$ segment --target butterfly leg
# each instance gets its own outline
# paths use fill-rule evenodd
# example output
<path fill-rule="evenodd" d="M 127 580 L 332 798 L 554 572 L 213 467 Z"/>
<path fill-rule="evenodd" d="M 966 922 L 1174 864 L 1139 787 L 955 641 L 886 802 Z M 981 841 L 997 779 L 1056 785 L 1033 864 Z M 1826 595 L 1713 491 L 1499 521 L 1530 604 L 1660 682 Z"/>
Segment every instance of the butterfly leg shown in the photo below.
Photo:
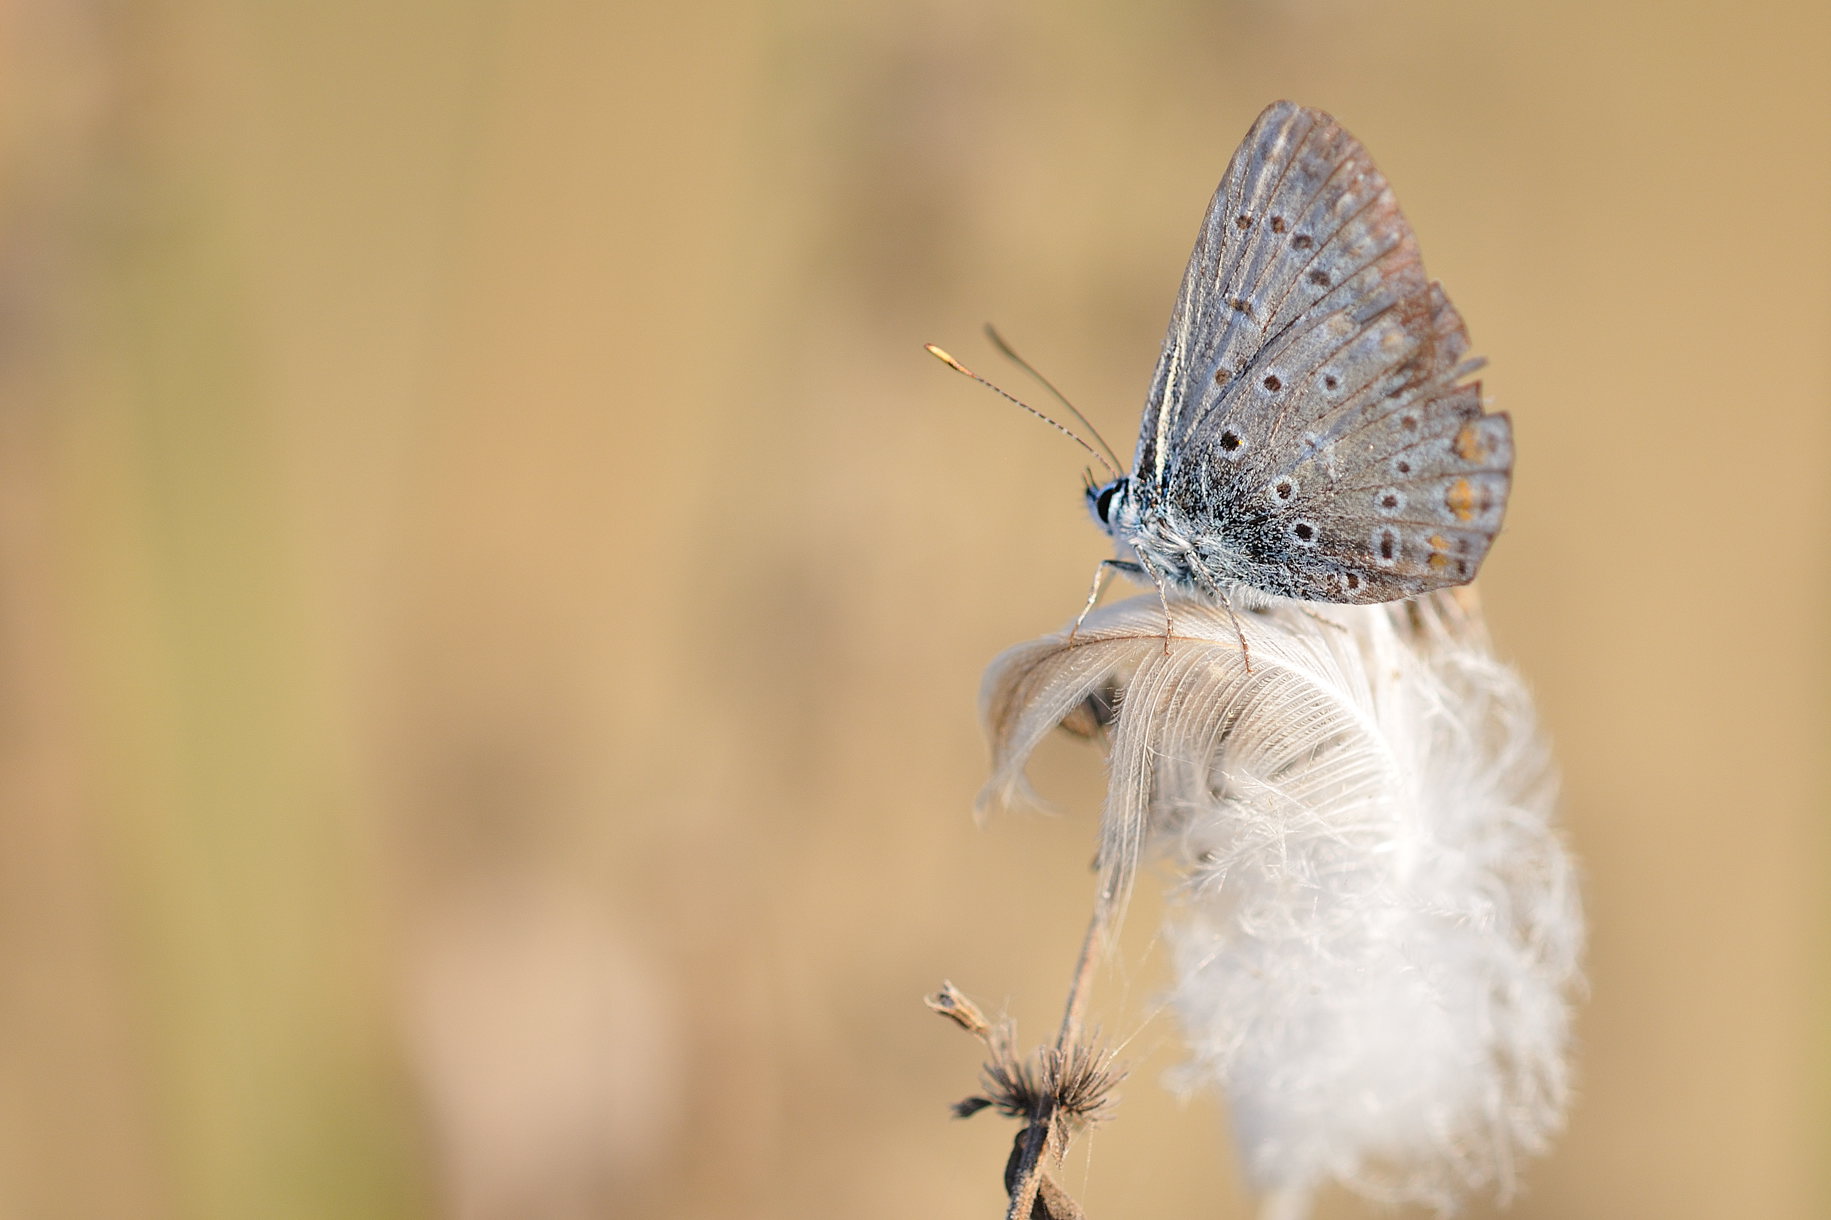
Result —
<path fill-rule="evenodd" d="M 1250 675 L 1251 669 L 1250 653 L 1239 618 L 1231 604 L 1230 598 L 1224 587 L 1219 587 L 1221 601 L 1235 630 L 1240 647 L 1245 672 Z"/>
<path fill-rule="evenodd" d="M 1119 570 L 1134 576 L 1145 575 L 1145 569 L 1138 564 L 1126 561 L 1111 559 L 1102 559 L 1097 568 L 1095 578 L 1084 608 L 1075 621 L 1068 638 L 1068 644 L 1072 645 L 1084 620 L 1095 606 L 1103 590 L 1111 570 Z"/>
<path fill-rule="evenodd" d="M 1228 584 L 1219 580 L 1213 572 L 1197 559 L 1193 565 L 1196 572 L 1201 575 L 1209 589 L 1216 595 L 1225 610 L 1236 633 L 1246 674 L 1251 674 L 1250 653 L 1239 617 L 1231 603 Z"/>
<path fill-rule="evenodd" d="M 1167 599 L 1167 585 L 1159 578 L 1157 585 L 1165 621 L 1164 654 L 1167 658 L 1170 654 L 1170 643 L 1174 635 L 1174 623 Z"/>
<path fill-rule="evenodd" d="M 1134 566 L 1149 576 L 1157 588 L 1165 618 L 1164 653 L 1166 657 L 1170 654 L 1170 642 L 1174 635 L 1174 623 L 1167 599 L 1167 584 L 1163 577 L 1145 561 L 1142 560 Z"/>

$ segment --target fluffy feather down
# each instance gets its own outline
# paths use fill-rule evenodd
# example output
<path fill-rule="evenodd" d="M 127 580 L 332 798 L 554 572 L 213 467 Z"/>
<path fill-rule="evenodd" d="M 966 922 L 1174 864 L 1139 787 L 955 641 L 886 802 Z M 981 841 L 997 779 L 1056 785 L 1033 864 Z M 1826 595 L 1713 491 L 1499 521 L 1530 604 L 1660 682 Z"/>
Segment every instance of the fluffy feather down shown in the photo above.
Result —
<path fill-rule="evenodd" d="M 1152 595 L 1091 614 L 1071 642 L 1063 634 L 1007 650 L 988 670 L 982 701 L 995 761 L 986 799 L 1027 797 L 1024 763 L 1056 724 L 1102 729 L 1108 741 L 1110 780 L 1102 827 L 1102 902 L 1118 914 L 1146 849 L 1166 857 L 1179 881 L 1165 930 L 1177 970 L 1174 997 L 1192 1055 L 1184 1083 L 1215 1085 L 1227 1097 L 1242 1158 L 1257 1186 L 1289 1201 L 1332 1179 L 1379 1198 L 1449 1209 L 1471 1188 L 1512 1189 L 1517 1153 L 1541 1151 L 1561 1123 L 1568 1096 L 1569 996 L 1577 985 L 1582 923 L 1571 861 L 1551 826 L 1555 781 L 1524 684 L 1491 654 L 1470 594 L 1459 590 L 1386 606 L 1337 607 L 1280 602 L 1239 616 L 1253 663 L 1247 672 L 1228 612 L 1206 603 L 1172 603 L 1175 636 L 1165 646 L 1163 609 Z"/>

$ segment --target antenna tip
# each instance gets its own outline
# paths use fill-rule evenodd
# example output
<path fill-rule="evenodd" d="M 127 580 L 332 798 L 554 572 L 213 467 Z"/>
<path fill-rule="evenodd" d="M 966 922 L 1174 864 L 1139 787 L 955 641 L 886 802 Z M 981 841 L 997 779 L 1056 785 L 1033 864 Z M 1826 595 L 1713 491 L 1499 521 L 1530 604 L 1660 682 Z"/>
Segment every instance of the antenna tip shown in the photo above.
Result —
<path fill-rule="evenodd" d="M 974 376 L 971 372 L 951 355 L 936 345 L 931 343 L 925 345 L 925 350 L 959 373 L 969 376 Z"/>

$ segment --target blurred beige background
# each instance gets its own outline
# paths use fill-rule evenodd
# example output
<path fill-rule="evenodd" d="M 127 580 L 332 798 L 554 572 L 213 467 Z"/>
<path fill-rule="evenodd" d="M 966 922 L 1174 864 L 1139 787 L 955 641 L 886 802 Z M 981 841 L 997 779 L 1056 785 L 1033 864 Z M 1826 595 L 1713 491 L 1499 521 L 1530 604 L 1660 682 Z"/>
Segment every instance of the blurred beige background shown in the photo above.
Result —
<path fill-rule="evenodd" d="M 1200 209 L 1259 107 L 1283 95 L 1332 110 L 1373 149 L 1490 364 L 1485 384 L 1519 430 L 1518 490 L 1482 586 L 1499 643 L 1533 681 L 1557 742 L 1594 931 L 1578 1105 L 1556 1153 L 1529 1168 L 1518 1217 L 1831 1215 L 1825 822 L 1831 494 L 1831 13 L 1814 0 L 1600 4 L 1247 0 L 1129 5 L 414 3 L 112 5 L 10 0 L 0 6 L 0 603 L 0 1215 L 42 1217 L 996 1216 L 1008 1124 L 945 1114 L 974 1084 L 977 1046 L 923 1011 L 919 997 L 946 976 L 1040 1035 L 1053 1023 L 1087 901 L 1098 762 L 1064 741 L 1040 777 L 1071 816 L 973 822 L 978 671 L 999 648 L 1057 627 L 1077 609 L 1101 541 L 1081 510 L 1077 451 L 920 353 L 931 339 L 1021 387 L 977 335 L 992 318 L 1126 449 Z M 1219 1111 L 1159 1087 L 1175 1056 L 1147 899 L 1131 920 L 1132 955 L 1098 1000 L 1134 1067 L 1117 1121 L 1076 1150 L 1065 1179 L 1095 1215 L 1248 1216 Z"/>

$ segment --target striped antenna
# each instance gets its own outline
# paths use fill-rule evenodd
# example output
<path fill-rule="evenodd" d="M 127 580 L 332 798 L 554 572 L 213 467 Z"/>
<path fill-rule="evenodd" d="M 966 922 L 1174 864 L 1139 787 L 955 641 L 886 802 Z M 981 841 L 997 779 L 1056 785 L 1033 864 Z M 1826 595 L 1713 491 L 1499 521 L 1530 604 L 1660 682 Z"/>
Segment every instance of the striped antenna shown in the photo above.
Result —
<path fill-rule="evenodd" d="M 1078 444 L 1106 468 L 1113 478 L 1123 477 L 1123 472 L 1117 468 L 1116 463 L 1072 430 L 1055 419 L 1017 398 L 990 381 L 975 373 L 941 348 L 931 343 L 924 345 L 927 351 L 957 372 L 985 386 L 1014 404 L 1049 424 Z M 1079 412 L 1075 411 L 1076 418 L 1081 418 Z"/>
<path fill-rule="evenodd" d="M 984 329 L 990 340 L 1004 356 L 1028 373 L 1046 388 L 1051 394 L 1093 438 L 1111 459 L 1110 470 L 1119 464 L 1118 456 L 1087 417 L 1074 406 L 1058 388 L 1017 352 L 992 324 L 986 323 Z"/>

